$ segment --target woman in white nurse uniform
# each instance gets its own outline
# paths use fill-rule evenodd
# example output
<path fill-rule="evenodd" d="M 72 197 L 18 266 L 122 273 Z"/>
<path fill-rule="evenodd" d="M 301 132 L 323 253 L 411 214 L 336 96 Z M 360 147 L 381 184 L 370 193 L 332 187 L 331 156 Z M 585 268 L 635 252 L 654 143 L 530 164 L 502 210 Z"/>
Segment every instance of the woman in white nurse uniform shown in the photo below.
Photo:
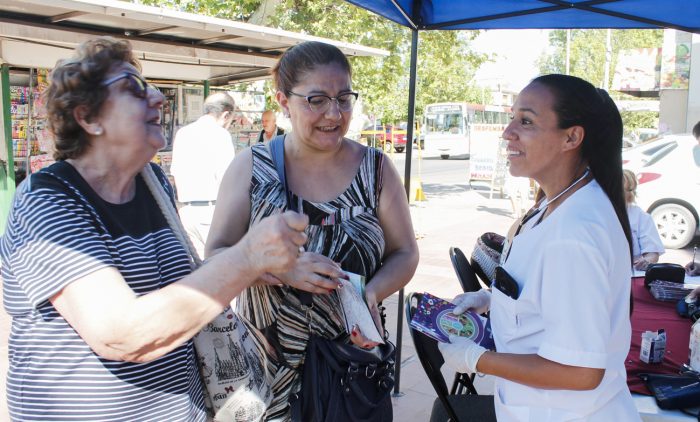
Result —
<path fill-rule="evenodd" d="M 479 372 L 496 376 L 495 404 L 498 421 L 574 421 L 607 422 L 638 421 L 639 417 L 628 389 L 624 364 L 630 345 L 630 290 L 631 268 L 630 231 L 623 193 L 621 159 L 622 123 L 617 108 L 606 92 L 579 78 L 561 75 L 546 75 L 533 80 L 519 95 L 513 107 L 513 119 L 502 135 L 507 140 L 511 175 L 535 178 L 545 197 L 527 213 L 509 235 L 501 260 L 501 270 L 493 289 L 460 295 L 455 300 L 457 314 L 469 308 L 481 313 L 489 309 L 497 352 L 488 351 L 464 337 L 451 337 L 452 343 L 439 344 L 448 365 L 461 372 Z"/>

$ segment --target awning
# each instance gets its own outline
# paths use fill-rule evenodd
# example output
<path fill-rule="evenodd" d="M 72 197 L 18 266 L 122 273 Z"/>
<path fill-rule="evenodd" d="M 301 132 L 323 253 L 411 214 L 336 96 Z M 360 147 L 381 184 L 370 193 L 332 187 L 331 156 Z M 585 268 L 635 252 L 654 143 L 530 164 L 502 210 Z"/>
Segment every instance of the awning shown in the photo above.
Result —
<path fill-rule="evenodd" d="M 265 78 L 277 59 L 287 48 L 305 41 L 315 40 L 338 46 L 347 56 L 385 56 L 390 54 L 384 50 L 256 25 L 113 0 L 3 0 L 0 4 L 0 60 L 16 66 L 52 68 L 58 59 L 67 57 L 79 43 L 99 35 L 109 35 L 130 41 L 143 66 L 144 75 L 151 78 L 191 81 L 209 80 L 212 86 Z"/>

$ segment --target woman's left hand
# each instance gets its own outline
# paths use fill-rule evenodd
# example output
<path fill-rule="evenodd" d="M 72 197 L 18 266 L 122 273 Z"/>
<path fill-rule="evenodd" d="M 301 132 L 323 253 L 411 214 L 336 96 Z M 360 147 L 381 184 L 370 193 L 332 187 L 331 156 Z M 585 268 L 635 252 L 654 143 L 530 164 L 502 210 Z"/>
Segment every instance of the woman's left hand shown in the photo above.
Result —
<path fill-rule="evenodd" d="M 365 292 L 366 296 L 366 299 L 369 310 L 375 324 L 380 335 L 383 336 L 384 330 L 381 320 L 378 301 L 372 289 L 368 285 Z M 379 345 L 379 342 L 372 341 L 365 337 L 357 326 L 353 326 L 350 335 L 351 340 L 356 346 L 369 349 Z"/>
<path fill-rule="evenodd" d="M 319 254 L 311 252 L 301 252 L 294 267 L 288 272 L 277 274 L 265 274 L 259 278 L 266 283 L 274 285 L 285 284 L 297 289 L 317 294 L 328 294 L 343 285 L 339 281 L 340 278 L 347 279 L 347 275 L 341 270 L 340 266 L 329 258 Z"/>

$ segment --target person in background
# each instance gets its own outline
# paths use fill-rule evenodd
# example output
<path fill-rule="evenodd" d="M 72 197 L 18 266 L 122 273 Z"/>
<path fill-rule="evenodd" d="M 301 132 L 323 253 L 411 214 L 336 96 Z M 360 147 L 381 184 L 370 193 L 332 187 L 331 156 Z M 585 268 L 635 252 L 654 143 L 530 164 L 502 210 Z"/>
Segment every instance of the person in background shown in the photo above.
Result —
<path fill-rule="evenodd" d="M 700 276 L 700 261 L 690 261 L 685 267 L 686 273 L 691 276 Z M 698 146 L 694 147 L 697 149 L 695 150 L 700 149 L 700 121 L 693 126 L 692 132 L 694 136 L 698 142 Z M 697 294 L 700 294 L 700 289 L 696 289 L 698 290 Z M 696 159 L 700 154 L 695 154 Z M 695 258 L 695 255 L 692 257 Z"/>
<path fill-rule="evenodd" d="M 235 296 L 266 272 L 283 272 L 291 268 L 305 239 L 306 217 L 292 212 L 273 216 L 249 230 L 236 245 L 222 251 L 195 272 L 191 270 L 189 254 L 170 227 L 140 172 L 149 165 L 174 204 L 173 191 L 160 167 L 149 162 L 166 143 L 161 126 L 162 93 L 145 83 L 129 42 L 105 37 L 83 42 L 71 58 L 58 63 L 52 72 L 46 94 L 48 121 L 55 138 L 55 163 L 28 177 L 16 192 L 0 248 L 5 310 L 11 317 L 7 398 L 12 421 L 44 421 L 53 420 L 206 421 L 206 413 L 192 337 L 225 308 Z"/>
<path fill-rule="evenodd" d="M 488 351 L 465 337 L 450 336 L 450 342 L 439 345 L 447 364 L 459 372 L 478 372 L 495 376 L 495 406 L 498 421 L 585 421 L 589 422 L 636 421 L 640 419 L 626 382 L 625 360 L 630 346 L 631 237 L 622 184 L 622 121 L 616 105 L 606 92 L 579 78 L 563 75 L 546 75 L 534 79 L 519 95 L 513 107 L 512 120 L 503 133 L 507 146 L 510 171 L 513 175 L 533 178 L 540 186 L 545 198 L 529 211 L 508 236 L 501 257 L 501 271 L 496 276 L 493 289 L 463 294 L 455 298 L 455 314 L 472 308 L 480 314 L 490 309 L 490 319 L 497 351 Z"/>
<path fill-rule="evenodd" d="M 651 216 L 635 204 L 637 181 L 635 174 L 631 170 L 625 169 L 623 172 L 623 184 L 628 216 L 630 223 L 632 239 L 633 255 L 633 265 L 635 270 L 641 271 L 645 271 L 649 265 L 658 262 L 659 256 L 665 252 L 663 245 L 655 224 Z"/>
<path fill-rule="evenodd" d="M 347 333 L 337 293 L 340 278 L 350 271 L 366 278 L 366 300 L 380 333 L 385 333 L 380 317 L 380 303 L 406 285 L 414 274 L 418 261 L 418 250 L 405 193 L 398 172 L 380 150 L 366 147 L 345 137 L 358 94 L 352 90 L 350 63 L 337 47 L 318 42 L 305 42 L 287 49 L 272 70 L 277 102 L 290 118 L 293 130 L 283 138 L 284 160 L 289 197 L 272 161 L 269 144 L 257 144 L 238 155 L 227 172 L 220 191 L 207 247 L 207 256 L 217 256 L 221 249 L 238 243 L 247 230 L 257 227 L 265 217 L 278 214 L 288 207 L 302 210 L 309 217 L 308 240 L 295 268 L 290 271 L 275 271 L 270 275 L 279 285 L 262 282 L 246 290 L 237 300 L 237 312 L 266 334 L 269 342 L 278 345 L 286 361 L 275 374 L 274 396 L 265 420 L 287 419 L 290 413 L 290 395 L 299 390 L 306 346 L 311 335 L 350 342 L 361 347 L 375 346 L 357 328 Z M 295 290 L 313 293 L 312 307 L 304 308 Z M 372 409 L 358 409 L 366 413 Z"/>
<path fill-rule="evenodd" d="M 268 142 L 276 136 L 284 134 L 284 130 L 276 126 L 276 116 L 273 110 L 266 110 L 262 115 L 262 124 L 263 128 L 259 134 L 257 141 L 257 143 L 263 143 Z"/>
<path fill-rule="evenodd" d="M 215 207 L 216 198 L 224 173 L 235 156 L 235 152 L 231 136 L 228 130 L 234 118 L 235 102 L 227 92 L 218 92 L 207 97 L 203 106 L 203 115 L 196 121 L 178 130 L 174 140 L 170 172 L 174 178 L 178 201 L 182 204 L 179 214 L 185 228 L 200 257 L 204 257 L 204 250 Z"/>

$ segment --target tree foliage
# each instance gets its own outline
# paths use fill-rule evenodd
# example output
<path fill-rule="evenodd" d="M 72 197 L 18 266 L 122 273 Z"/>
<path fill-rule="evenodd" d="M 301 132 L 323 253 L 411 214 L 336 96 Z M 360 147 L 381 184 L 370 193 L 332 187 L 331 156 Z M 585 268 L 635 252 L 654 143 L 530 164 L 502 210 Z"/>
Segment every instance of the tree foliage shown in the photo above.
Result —
<path fill-rule="evenodd" d="M 411 33 L 407 29 L 367 11 L 344 2 L 329 0 L 283 0 L 277 8 L 278 13 L 272 20 L 273 25 L 292 31 L 304 32 L 317 36 L 384 49 L 391 53 L 386 57 L 356 57 L 351 59 L 354 86 L 362 93 L 366 112 L 377 116 L 386 122 L 395 122 L 407 119 Z M 469 42 L 476 36 L 476 32 L 465 34 L 452 31 L 440 31 L 429 33 L 422 32 L 419 39 L 418 76 L 416 103 L 416 116 L 421 115 L 424 104 L 439 101 L 467 101 L 476 99 L 476 91 L 470 82 L 475 71 L 486 58 L 469 51 Z"/>
<path fill-rule="evenodd" d="M 571 29 L 570 34 L 570 74 L 584 79 L 599 87 L 607 86 L 603 82 L 606 54 L 606 45 L 607 29 Z M 663 39 L 663 30 L 639 30 L 625 29 L 625 30 L 611 30 L 611 50 L 609 79 L 607 87 L 611 85 L 619 53 L 624 50 L 643 48 L 656 48 L 661 47 Z M 540 60 L 540 69 L 543 74 L 550 73 L 566 73 L 566 30 L 555 30 L 550 33 L 550 53 Z"/>
<path fill-rule="evenodd" d="M 607 86 L 604 82 L 606 55 L 606 45 L 607 29 L 575 29 L 570 31 L 570 74 L 584 79 L 599 87 Z M 613 78 L 619 55 L 622 50 L 645 48 L 660 48 L 663 41 L 663 30 L 611 30 L 611 50 L 608 86 L 612 86 Z M 555 30 L 550 33 L 550 54 L 543 56 L 539 62 L 541 73 L 566 73 L 566 30 Z M 626 133 L 641 127 L 656 127 L 658 123 L 658 112 L 621 112 L 623 122 Z M 629 98 L 625 94 L 610 92 L 614 98 Z"/>
<path fill-rule="evenodd" d="M 332 0 L 279 0 L 274 12 L 267 17 L 267 25 L 291 31 L 387 50 L 390 54 L 385 57 L 354 57 L 350 59 L 353 70 L 353 86 L 360 92 L 366 113 L 374 115 L 387 123 L 407 120 L 409 70 L 411 34 L 407 29 L 349 3 Z M 432 32 L 421 32 L 418 62 L 418 78 L 416 104 L 416 116 L 421 115 L 424 104 L 441 101 L 475 101 L 479 98 L 478 91 L 471 82 L 474 72 L 487 57 L 470 52 L 469 43 L 479 32 L 436 31 Z M 138 0 L 143 4 L 155 5 L 185 11 L 235 20 L 247 20 L 253 12 L 265 3 L 260 0 Z M 273 93 L 268 88 L 267 99 L 271 103 Z"/>
<path fill-rule="evenodd" d="M 248 19 L 251 15 L 259 6 L 261 2 L 260 0 L 231 0 L 227 1 L 213 0 L 132 0 L 132 2 L 146 5 L 155 6 L 186 12 L 234 20 L 244 21 Z"/>

